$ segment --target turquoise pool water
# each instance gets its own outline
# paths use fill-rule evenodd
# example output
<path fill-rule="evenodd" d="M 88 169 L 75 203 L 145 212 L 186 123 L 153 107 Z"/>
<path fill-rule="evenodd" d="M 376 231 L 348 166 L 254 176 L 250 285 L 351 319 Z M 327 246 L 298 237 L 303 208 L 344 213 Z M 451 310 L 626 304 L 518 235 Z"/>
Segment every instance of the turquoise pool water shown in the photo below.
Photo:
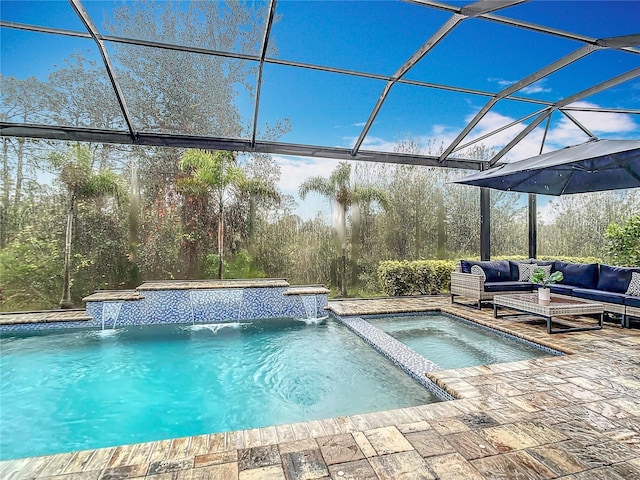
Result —
<path fill-rule="evenodd" d="M 25 336 L 5 336 L 0 339 L 0 459 L 18 458 L 231 430 L 243 429 L 418 405 L 438 401 L 429 391 L 402 372 L 342 325 L 331 321 L 316 326 L 293 320 L 270 320 L 215 329 L 169 325 L 120 328 L 106 331 L 80 330 Z"/>
<path fill-rule="evenodd" d="M 490 331 L 439 313 L 419 315 L 404 315 L 366 318 L 370 323 L 410 347 L 418 353 L 444 369 L 448 369 L 508 362 L 552 356 L 552 354 L 543 350 L 505 337 Z"/>

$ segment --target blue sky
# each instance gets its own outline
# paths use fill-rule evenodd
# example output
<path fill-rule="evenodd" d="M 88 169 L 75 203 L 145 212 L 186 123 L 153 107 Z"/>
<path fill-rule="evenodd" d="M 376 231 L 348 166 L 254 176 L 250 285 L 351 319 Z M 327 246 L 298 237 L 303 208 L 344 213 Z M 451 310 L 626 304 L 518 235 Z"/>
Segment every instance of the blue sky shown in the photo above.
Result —
<path fill-rule="evenodd" d="M 452 14 L 406 2 L 392 1 L 305 1 L 279 0 L 277 8 L 278 22 L 273 26 L 271 38 L 278 47 L 278 58 L 391 76 Z M 259 125 L 289 116 L 294 129 L 280 140 L 287 142 L 329 146 L 352 147 L 385 84 L 381 81 L 269 64 L 265 65 Z M 582 46 L 577 42 L 478 20 L 465 20 L 406 75 L 407 79 L 496 92 Z M 391 151 L 398 140 L 406 136 L 447 145 L 489 98 L 397 84 L 392 90 L 361 148 Z M 585 1 L 537 0 L 503 10 L 499 14 L 596 38 L 640 33 L 640 0 L 614 1 Z M 90 57 L 99 58 L 92 40 L 64 38 L 3 28 L 1 40 L 2 74 L 24 78 L 34 75 L 43 79 L 73 51 L 80 50 Z M 603 80 L 640 66 L 640 56 L 602 50 L 518 93 L 521 97 L 534 96 L 555 102 Z M 20 2 L 1 1 L 1 19 L 83 31 L 83 27 L 66 1 Z M 640 117 L 620 114 L 575 113 L 576 117 L 601 138 L 640 138 Z M 328 175 L 338 162 L 325 159 L 305 159 L 275 156 L 283 171 L 281 186 L 286 193 L 295 194 L 299 182 L 312 175 Z M 603 93 L 581 100 L 579 105 L 595 107 L 640 109 L 640 80 L 636 79 Z M 469 136 L 478 136 L 538 110 L 541 106 L 522 102 L 500 102 Z M 547 139 L 548 149 L 579 143 L 587 138 L 562 115 L 554 114 Z M 543 130 L 539 127 L 509 155 L 511 160 L 538 154 Z M 113 8 L 114 2 L 84 1 L 85 7 L 101 29 L 103 11 Z M 524 123 L 483 142 L 500 149 L 515 132 L 523 128 Z M 306 217 L 314 215 L 314 210 L 328 207 L 313 196 L 298 210 Z M 237 102 L 246 120 L 252 117 L 252 105 L 240 96 Z"/>

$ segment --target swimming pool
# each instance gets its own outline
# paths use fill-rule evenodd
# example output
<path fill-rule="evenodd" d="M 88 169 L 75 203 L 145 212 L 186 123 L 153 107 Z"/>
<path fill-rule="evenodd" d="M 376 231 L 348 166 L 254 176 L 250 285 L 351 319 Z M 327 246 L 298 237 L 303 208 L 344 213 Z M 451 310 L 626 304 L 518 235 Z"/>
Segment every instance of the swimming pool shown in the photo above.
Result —
<path fill-rule="evenodd" d="M 552 356 L 552 352 L 508 337 L 443 313 L 427 313 L 416 315 L 397 315 L 365 318 L 368 322 L 409 347 L 438 366 L 444 369 L 458 368 L 531 359 Z"/>
<path fill-rule="evenodd" d="M 0 340 L 0 372 L 0 459 L 18 458 L 231 430 L 236 430 L 412 406 L 439 401 L 434 395 L 401 371 L 338 322 L 330 321 L 318 325 L 287 319 L 276 319 L 251 323 L 208 326 L 172 325 L 134 326 L 109 330 L 81 329 L 35 334 L 5 334 Z"/>

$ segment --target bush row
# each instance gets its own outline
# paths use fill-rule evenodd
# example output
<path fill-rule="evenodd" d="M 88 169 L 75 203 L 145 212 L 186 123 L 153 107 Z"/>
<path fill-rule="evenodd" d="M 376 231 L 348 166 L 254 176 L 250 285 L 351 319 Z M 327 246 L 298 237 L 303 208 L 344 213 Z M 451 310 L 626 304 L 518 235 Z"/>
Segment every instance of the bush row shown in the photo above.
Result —
<path fill-rule="evenodd" d="M 442 260 L 420 260 L 416 261 L 386 261 L 380 262 L 377 273 L 381 289 L 387 296 L 426 295 L 430 295 L 447 292 L 450 285 L 450 273 L 455 269 L 455 262 Z"/>
<path fill-rule="evenodd" d="M 450 274 L 455 268 L 458 261 L 450 260 L 426 260 L 404 261 L 384 261 L 379 263 L 377 271 L 378 279 L 381 289 L 386 296 L 432 295 L 450 292 Z M 601 259 L 590 257 L 579 258 L 575 257 L 564 257 L 538 256 L 539 260 L 557 260 L 576 263 L 601 263 Z M 496 256 L 491 260 L 524 260 L 529 258 L 524 256 Z M 468 258 L 472 260 L 479 260 L 479 258 Z"/>

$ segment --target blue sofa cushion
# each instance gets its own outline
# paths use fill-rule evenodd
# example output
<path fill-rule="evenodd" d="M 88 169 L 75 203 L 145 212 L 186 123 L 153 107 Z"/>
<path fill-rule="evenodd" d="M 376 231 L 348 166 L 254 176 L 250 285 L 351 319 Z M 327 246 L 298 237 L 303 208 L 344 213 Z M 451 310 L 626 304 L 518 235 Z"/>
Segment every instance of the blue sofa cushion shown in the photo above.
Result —
<path fill-rule="evenodd" d="M 625 293 L 631 280 L 632 272 L 636 271 L 640 271 L 640 269 L 634 268 L 609 266 L 601 263 L 599 271 L 599 278 L 597 286 L 597 290 L 603 290 L 608 292 Z"/>
<path fill-rule="evenodd" d="M 574 289 L 579 288 L 581 288 L 574 285 L 556 284 L 552 284 L 551 286 L 550 284 L 550 289 L 551 293 L 553 293 L 563 295 L 571 296 Z"/>
<path fill-rule="evenodd" d="M 493 261 L 475 261 L 461 260 L 461 269 L 463 273 L 471 273 L 471 268 L 473 265 L 477 265 L 481 267 L 485 274 L 486 282 L 490 282 L 511 281 L 511 274 L 510 265 L 507 260 Z"/>
<path fill-rule="evenodd" d="M 628 306 L 640 308 L 640 297 L 636 296 L 626 296 L 624 304 Z"/>
<path fill-rule="evenodd" d="M 598 264 L 578 264 L 559 261 L 554 261 L 553 271 L 559 271 L 563 273 L 564 279 L 559 283 L 571 285 L 581 288 L 590 289 L 596 289 L 598 285 Z"/>
<path fill-rule="evenodd" d="M 485 282 L 484 286 L 484 290 L 487 292 L 530 292 L 535 289 L 535 285 L 527 282 L 511 281 L 500 281 L 496 282 Z"/>
<path fill-rule="evenodd" d="M 461 265 L 461 269 L 462 273 L 471 273 L 471 266 L 476 265 L 480 262 L 475 261 L 463 260 L 460 261 Z"/>
<path fill-rule="evenodd" d="M 572 297 L 582 298 L 599 302 L 603 302 L 623 305 L 625 301 L 626 295 L 620 293 L 610 292 L 600 290 L 586 289 L 574 289 L 572 293 Z"/>

